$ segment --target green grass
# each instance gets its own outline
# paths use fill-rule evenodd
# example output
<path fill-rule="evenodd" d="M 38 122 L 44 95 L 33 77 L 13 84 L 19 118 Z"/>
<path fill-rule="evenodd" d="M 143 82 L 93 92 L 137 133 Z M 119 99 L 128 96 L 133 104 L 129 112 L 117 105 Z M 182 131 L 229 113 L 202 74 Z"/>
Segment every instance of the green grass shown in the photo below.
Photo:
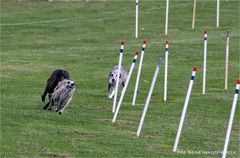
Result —
<path fill-rule="evenodd" d="M 239 0 L 221 0 L 220 9 L 220 28 L 216 30 L 216 1 L 206 0 L 197 2 L 196 23 L 196 30 L 191 32 L 192 0 L 170 0 L 169 21 L 169 37 L 164 36 L 165 18 L 165 0 L 144 0 L 139 2 L 139 38 L 135 40 L 135 1 L 108 1 L 55 2 L 51 3 L 39 0 L 31 1 L 25 0 L 20 1 L 2 0 L 1 7 L 1 157 L 130 157 L 211 158 L 220 157 L 220 152 L 223 148 L 226 128 L 233 98 L 236 79 L 240 73 L 239 58 L 240 37 L 239 32 Z M 112 101 L 107 98 L 107 76 L 110 69 L 118 62 L 120 42 L 123 38 L 126 42 L 124 52 L 123 64 L 129 68 L 135 49 L 141 50 L 142 40 L 147 39 L 148 43 L 146 48 L 137 102 L 138 106 L 132 107 L 131 103 L 137 69 L 135 69 L 116 123 L 111 123 L 112 115 L 111 111 Z M 55 68 L 63 68 L 69 71 L 71 77 L 76 83 L 76 91 L 70 105 L 61 116 L 56 113 L 42 110 L 44 104 L 40 100 L 40 96 L 43 91 L 48 77 Z M 150 84 L 144 80 L 151 82 L 157 59 L 162 56 L 164 60 L 164 43 L 167 38 L 169 42 L 169 74 L 168 101 L 163 103 L 163 65 L 161 68 L 140 137 L 136 137 L 136 131 Z M 173 154 L 172 149 L 191 72 L 194 64 L 198 67 L 197 73 L 178 148 L 180 152 Z M 233 152 L 227 157 L 232 158 L 239 156 L 239 102 L 235 115 L 228 151 Z M 204 29 L 208 29 L 208 45 L 206 95 L 201 95 L 202 83 L 203 33 Z M 229 91 L 224 91 L 224 75 L 226 32 L 231 30 L 229 66 Z"/>

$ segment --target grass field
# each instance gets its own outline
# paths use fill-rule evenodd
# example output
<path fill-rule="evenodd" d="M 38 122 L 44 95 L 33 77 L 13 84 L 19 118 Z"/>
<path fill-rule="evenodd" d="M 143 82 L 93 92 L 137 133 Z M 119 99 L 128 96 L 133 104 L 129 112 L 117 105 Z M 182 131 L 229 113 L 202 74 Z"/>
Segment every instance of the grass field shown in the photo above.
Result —
<path fill-rule="evenodd" d="M 207 0 L 197 1 L 196 24 L 196 31 L 191 31 L 192 10 L 193 0 L 170 0 L 169 19 L 169 34 L 167 38 L 164 34 L 165 20 L 165 0 L 147 0 L 139 1 L 139 38 L 135 39 L 135 0 L 122 1 L 118 0 L 67 2 L 35 0 L 29 1 L 1 0 L 1 157 L 150 157 L 173 158 L 218 158 L 223 148 L 226 129 L 232 103 L 236 81 L 240 71 L 239 59 L 240 37 L 239 26 L 240 4 L 239 0 L 221 0 L 220 9 L 220 28 L 216 30 L 216 1 Z M 136 107 L 131 106 L 137 69 L 134 71 L 121 108 L 116 123 L 112 125 L 112 101 L 107 98 L 107 78 L 109 70 L 118 62 L 120 43 L 123 38 L 125 42 L 123 64 L 129 69 L 135 49 L 141 50 L 141 46 L 144 39 L 148 39 L 139 87 L 139 91 Z M 66 108 L 63 115 L 42 110 L 44 104 L 40 100 L 47 79 L 55 68 L 62 68 L 68 70 L 72 78 L 76 83 L 76 90 L 70 106 Z M 168 101 L 163 103 L 163 87 L 164 61 L 161 68 L 140 137 L 136 137 L 136 131 L 148 92 L 156 64 L 157 59 L 162 56 L 164 60 L 165 39 L 169 39 L 169 52 Z M 177 153 L 171 152 L 174 142 L 190 76 L 194 63 L 198 68 L 196 77 L 179 144 Z M 239 107 L 239 102 L 236 111 L 228 150 L 230 153 L 229 158 L 239 157 L 239 140 L 240 136 Z M 208 41 L 206 94 L 202 95 L 203 32 L 208 29 Z M 230 31 L 229 82 L 229 91 L 224 91 L 224 75 L 226 31 Z"/>

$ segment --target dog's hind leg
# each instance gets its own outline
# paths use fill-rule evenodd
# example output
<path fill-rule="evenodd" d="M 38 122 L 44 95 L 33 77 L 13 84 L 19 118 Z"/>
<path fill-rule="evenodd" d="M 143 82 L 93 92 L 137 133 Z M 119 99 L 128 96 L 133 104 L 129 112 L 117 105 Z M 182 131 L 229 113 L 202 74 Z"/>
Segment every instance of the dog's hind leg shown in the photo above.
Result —
<path fill-rule="evenodd" d="M 44 110 L 48 109 L 49 105 L 50 102 L 48 102 L 43 108 Z"/>
<path fill-rule="evenodd" d="M 53 108 L 50 104 L 47 108 L 47 110 L 51 111 Z"/>
<path fill-rule="evenodd" d="M 49 111 L 53 109 L 54 108 L 54 104 L 55 104 L 53 99 L 51 98 L 48 103 L 48 106 L 47 107 L 45 106 L 48 111 L 49 109 Z"/>

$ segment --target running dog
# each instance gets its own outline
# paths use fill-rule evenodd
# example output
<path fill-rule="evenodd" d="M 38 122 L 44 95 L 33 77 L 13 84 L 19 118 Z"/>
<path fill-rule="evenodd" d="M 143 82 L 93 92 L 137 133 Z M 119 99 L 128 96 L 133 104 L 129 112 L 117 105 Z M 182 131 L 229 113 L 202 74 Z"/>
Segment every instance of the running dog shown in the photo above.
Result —
<path fill-rule="evenodd" d="M 108 78 L 108 97 L 111 98 L 113 97 L 111 96 L 113 96 L 115 92 L 114 89 L 116 85 L 117 80 L 118 66 L 119 65 L 115 66 L 114 66 L 110 72 Z M 125 85 L 125 84 L 127 77 L 128 73 L 126 68 L 122 66 L 121 66 L 120 70 L 119 83 L 117 84 L 122 85 L 122 89 Z M 112 86 L 113 88 L 112 92 L 110 95 L 110 90 Z"/>
<path fill-rule="evenodd" d="M 50 99 L 50 102 L 48 106 L 46 107 L 45 108 L 49 110 L 54 110 L 60 114 L 62 114 L 65 108 L 68 106 L 72 99 L 73 94 L 75 90 L 75 85 L 74 81 L 64 79 L 60 82 L 58 84 L 54 90 Z"/>

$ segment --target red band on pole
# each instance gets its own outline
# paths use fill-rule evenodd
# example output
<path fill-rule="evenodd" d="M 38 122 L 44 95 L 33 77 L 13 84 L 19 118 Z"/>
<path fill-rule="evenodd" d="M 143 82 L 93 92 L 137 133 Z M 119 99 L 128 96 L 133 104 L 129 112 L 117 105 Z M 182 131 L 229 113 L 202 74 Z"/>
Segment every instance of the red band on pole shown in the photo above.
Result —
<path fill-rule="evenodd" d="M 240 84 L 240 77 L 237 81 L 237 84 Z"/>
<path fill-rule="evenodd" d="M 166 44 L 168 44 L 168 40 L 166 40 Z"/>
<path fill-rule="evenodd" d="M 144 40 L 144 44 L 148 43 L 147 42 L 147 40 Z"/>
<path fill-rule="evenodd" d="M 207 30 L 205 30 L 204 34 L 207 34 Z"/>
<path fill-rule="evenodd" d="M 139 53 L 137 50 L 136 53 L 137 57 Z"/>
<path fill-rule="evenodd" d="M 122 40 L 121 45 L 124 45 L 124 40 Z"/>
<path fill-rule="evenodd" d="M 197 69 L 196 64 L 193 69 L 194 72 L 195 70 L 195 73 Z"/>

